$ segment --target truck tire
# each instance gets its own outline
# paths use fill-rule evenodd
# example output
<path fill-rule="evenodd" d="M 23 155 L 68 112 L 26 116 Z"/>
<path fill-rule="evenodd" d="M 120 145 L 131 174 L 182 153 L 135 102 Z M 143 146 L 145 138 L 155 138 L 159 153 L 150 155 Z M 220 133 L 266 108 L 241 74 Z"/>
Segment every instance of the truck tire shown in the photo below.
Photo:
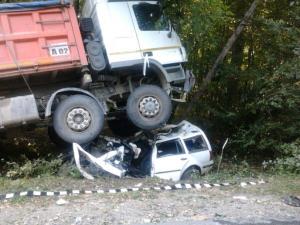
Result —
<path fill-rule="evenodd" d="M 136 126 L 144 130 L 151 130 L 159 128 L 163 126 L 169 119 L 171 115 L 172 111 L 172 106 L 170 97 L 168 96 L 166 92 L 157 86 L 153 85 L 142 85 L 134 90 L 130 95 L 127 102 L 127 108 L 126 106 L 127 115 L 130 121 Z"/>
<path fill-rule="evenodd" d="M 68 143 L 67 143 L 58 136 L 53 127 L 53 125 L 49 125 L 48 128 L 48 135 L 50 139 L 52 142 L 53 143 L 57 146 L 62 148 L 66 148 L 70 146 L 72 146 Z"/>
<path fill-rule="evenodd" d="M 68 143 L 86 144 L 94 140 L 100 133 L 103 128 L 104 122 L 104 114 L 102 109 L 97 102 L 93 99 L 87 96 L 83 95 L 74 95 L 64 100 L 59 104 L 54 113 L 53 120 L 53 127 L 55 132 L 59 138 Z"/>

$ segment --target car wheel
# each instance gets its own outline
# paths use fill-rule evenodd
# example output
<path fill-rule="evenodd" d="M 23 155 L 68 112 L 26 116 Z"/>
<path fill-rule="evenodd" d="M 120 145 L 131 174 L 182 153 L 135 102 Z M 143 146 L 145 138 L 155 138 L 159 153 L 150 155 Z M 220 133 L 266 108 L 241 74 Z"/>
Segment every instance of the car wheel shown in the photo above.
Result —
<path fill-rule="evenodd" d="M 58 137 L 62 140 L 67 143 L 72 143 L 85 144 L 90 142 L 94 140 L 100 133 L 103 127 L 104 123 L 104 114 L 102 109 L 96 101 L 90 97 L 83 95 L 74 95 L 69 97 L 61 102 L 56 109 L 53 116 L 53 128 Z"/>
<path fill-rule="evenodd" d="M 187 169 L 183 174 L 181 178 L 181 180 L 189 180 L 199 176 L 201 173 L 200 169 L 196 167 L 191 167 Z"/>
<path fill-rule="evenodd" d="M 171 115 L 172 111 L 172 106 L 170 97 L 168 96 L 166 92 L 157 86 L 153 85 L 142 85 L 133 91 L 128 98 L 126 110 L 127 110 L 127 115 L 131 122 L 136 126 L 144 130 L 151 130 L 159 128 L 163 126 L 169 119 Z"/>

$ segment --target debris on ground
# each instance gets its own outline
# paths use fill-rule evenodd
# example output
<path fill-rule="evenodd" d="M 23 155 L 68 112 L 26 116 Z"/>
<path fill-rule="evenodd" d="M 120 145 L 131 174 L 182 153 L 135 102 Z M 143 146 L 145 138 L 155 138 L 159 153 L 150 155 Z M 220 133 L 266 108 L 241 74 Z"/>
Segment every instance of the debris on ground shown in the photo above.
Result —
<path fill-rule="evenodd" d="M 296 207 L 300 207 L 300 198 L 295 196 L 287 196 L 283 198 L 283 202 L 286 204 L 290 206 Z"/>
<path fill-rule="evenodd" d="M 56 204 L 60 206 L 68 204 L 68 201 L 65 200 L 61 198 L 60 199 L 56 201 Z"/>
<path fill-rule="evenodd" d="M 141 183 L 139 183 L 133 186 L 137 187 L 141 187 L 143 184 Z"/>
<path fill-rule="evenodd" d="M 233 199 L 238 200 L 246 201 L 249 199 L 245 196 L 233 196 Z"/>
<path fill-rule="evenodd" d="M 74 225 L 79 224 L 82 222 L 82 217 L 76 217 L 75 220 Z"/>

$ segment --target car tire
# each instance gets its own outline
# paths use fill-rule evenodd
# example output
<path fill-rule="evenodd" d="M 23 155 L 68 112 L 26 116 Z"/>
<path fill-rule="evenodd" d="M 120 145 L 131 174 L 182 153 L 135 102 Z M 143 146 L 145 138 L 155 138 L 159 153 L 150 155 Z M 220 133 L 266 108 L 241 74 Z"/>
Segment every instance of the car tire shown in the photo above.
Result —
<path fill-rule="evenodd" d="M 189 168 L 183 173 L 182 177 L 181 175 L 181 180 L 188 180 L 192 179 L 194 175 L 198 175 L 198 177 L 201 173 L 201 170 L 198 168 L 194 166 Z"/>
<path fill-rule="evenodd" d="M 126 106 L 127 115 L 130 121 L 136 126 L 144 130 L 151 130 L 159 128 L 166 124 L 170 117 L 172 113 L 172 106 L 170 97 L 168 96 L 166 92 L 157 86 L 153 85 L 142 85 L 134 90 L 130 95 L 127 102 L 127 108 Z"/>
<path fill-rule="evenodd" d="M 94 140 L 100 133 L 103 128 L 104 122 L 104 113 L 102 109 L 96 101 L 90 97 L 83 95 L 73 95 L 64 100 L 59 104 L 54 113 L 53 118 L 53 128 L 58 137 L 63 141 L 67 143 L 71 143 L 86 144 Z"/>

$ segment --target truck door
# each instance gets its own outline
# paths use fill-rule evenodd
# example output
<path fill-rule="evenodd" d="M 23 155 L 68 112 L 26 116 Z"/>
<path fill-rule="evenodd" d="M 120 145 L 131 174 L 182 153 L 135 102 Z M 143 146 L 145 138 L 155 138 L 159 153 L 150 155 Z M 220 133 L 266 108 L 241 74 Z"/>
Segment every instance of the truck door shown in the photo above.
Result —
<path fill-rule="evenodd" d="M 170 179 L 176 181 L 180 179 L 181 172 L 182 170 L 185 166 L 188 161 L 188 156 L 185 151 L 181 143 L 180 139 L 176 139 L 172 140 L 159 143 L 157 143 L 155 148 L 153 152 L 154 156 L 152 160 L 153 162 L 153 170 L 154 174 L 152 175 L 165 179 Z"/>
<path fill-rule="evenodd" d="M 127 2 L 130 7 L 133 20 L 141 51 L 144 57 L 147 55 L 151 58 L 156 60 L 163 64 L 179 63 L 185 61 L 185 57 L 182 51 L 181 46 L 181 42 L 178 36 L 171 28 L 169 22 L 162 13 L 161 7 L 156 2 L 151 1 L 147 2 Z"/>
<path fill-rule="evenodd" d="M 111 64 L 124 61 L 141 59 L 142 55 L 140 51 L 140 45 L 139 47 L 137 36 L 131 16 L 131 11 L 129 5 L 125 2 L 118 1 L 114 2 L 112 1 L 107 4 L 106 8 L 99 8 L 98 16 L 101 17 L 100 20 L 102 32 L 102 35 L 104 39 L 107 52 L 109 60 Z"/>

